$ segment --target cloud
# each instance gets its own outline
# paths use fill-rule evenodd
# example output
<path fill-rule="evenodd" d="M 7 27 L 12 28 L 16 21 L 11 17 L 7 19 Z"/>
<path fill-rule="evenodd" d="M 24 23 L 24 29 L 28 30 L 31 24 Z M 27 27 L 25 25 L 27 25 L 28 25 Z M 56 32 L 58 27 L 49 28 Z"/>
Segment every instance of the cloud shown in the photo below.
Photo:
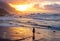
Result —
<path fill-rule="evenodd" d="M 0 1 L 9 2 L 17 2 L 28 1 L 32 1 L 30 0 L 0 0 Z"/>
<path fill-rule="evenodd" d="M 60 1 L 60 0 L 40 0 L 42 1 L 46 1 L 55 2 Z"/>
<path fill-rule="evenodd" d="M 14 12 L 16 12 L 14 10 L 16 9 L 12 8 L 6 3 L 4 2 L 13 2 L 11 3 L 18 2 L 16 3 L 20 2 L 19 3 L 24 1 L 24 2 L 28 1 L 32 2 L 30 1 L 36 2 L 38 3 L 34 5 L 34 9 L 35 7 L 38 11 L 39 8 L 41 12 L 41 9 L 43 13 L 43 11 L 46 12 L 60 12 L 60 4 L 56 3 L 56 4 L 51 3 L 53 4 L 49 4 L 47 3 L 48 4 L 44 5 L 44 8 L 43 8 L 38 5 L 41 5 L 37 2 L 41 2 L 44 4 L 46 3 L 43 3 L 44 1 L 47 2 L 60 2 L 60 0 L 16 0 L 18 1 L 14 0 L 0 0 L 0 7 L 11 11 Z M 3 2 L 2 3 L 2 1 L 3 1 Z"/>
<path fill-rule="evenodd" d="M 8 3 L 0 1 L 0 8 L 4 9 L 5 10 L 10 13 L 15 13 L 18 12 L 14 9 L 16 8 L 11 7 Z"/>
<path fill-rule="evenodd" d="M 9 2 L 14 4 L 18 4 L 23 3 L 23 4 L 28 3 L 32 3 L 33 2 L 46 4 L 47 2 L 47 4 L 52 3 L 60 3 L 60 0 L 16 0 L 18 1 L 14 0 L 0 0 L 0 1 Z"/>
<path fill-rule="evenodd" d="M 35 4 L 34 7 L 34 8 L 38 8 L 39 10 L 39 7 L 40 9 L 39 4 Z"/>
<path fill-rule="evenodd" d="M 0 1 L 0 8 L 7 10 L 12 10 L 12 8 L 8 3 Z"/>
<path fill-rule="evenodd" d="M 18 1 L 14 0 L 0 0 L 1 1 L 10 2 L 14 2 L 25 1 L 25 2 L 28 1 L 39 2 L 47 1 L 54 2 L 59 2 L 60 0 L 16 0 Z"/>
<path fill-rule="evenodd" d="M 45 5 L 44 8 L 45 10 L 49 10 L 60 11 L 60 4 L 52 4 L 50 5 Z"/>

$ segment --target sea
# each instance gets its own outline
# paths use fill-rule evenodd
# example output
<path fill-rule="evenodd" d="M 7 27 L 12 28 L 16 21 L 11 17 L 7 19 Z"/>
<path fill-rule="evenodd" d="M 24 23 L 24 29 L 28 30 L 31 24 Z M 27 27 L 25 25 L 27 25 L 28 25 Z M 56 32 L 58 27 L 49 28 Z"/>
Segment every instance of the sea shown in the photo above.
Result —
<path fill-rule="evenodd" d="M 13 40 L 24 41 L 60 41 L 60 14 L 27 14 L 29 15 L 21 16 L 16 15 L 18 16 L 6 16 L 0 17 L 0 38 Z M 34 32 L 33 30 L 34 28 Z M 33 38 L 34 36 L 34 40 Z"/>

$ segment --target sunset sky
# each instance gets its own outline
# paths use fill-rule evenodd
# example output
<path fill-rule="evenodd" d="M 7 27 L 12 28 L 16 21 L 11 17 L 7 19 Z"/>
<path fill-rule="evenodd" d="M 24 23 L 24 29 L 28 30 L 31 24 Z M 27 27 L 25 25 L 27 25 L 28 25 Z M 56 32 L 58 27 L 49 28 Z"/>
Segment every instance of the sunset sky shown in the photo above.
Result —
<path fill-rule="evenodd" d="M 60 0 L 0 0 L 1 1 L 7 2 L 13 7 L 17 10 L 19 11 L 19 9 L 22 13 L 24 11 L 27 12 L 41 12 L 45 13 L 43 12 L 48 13 L 60 13 Z M 21 7 L 22 7 L 22 8 L 21 9 Z M 23 8 L 25 9 L 22 9 Z"/>

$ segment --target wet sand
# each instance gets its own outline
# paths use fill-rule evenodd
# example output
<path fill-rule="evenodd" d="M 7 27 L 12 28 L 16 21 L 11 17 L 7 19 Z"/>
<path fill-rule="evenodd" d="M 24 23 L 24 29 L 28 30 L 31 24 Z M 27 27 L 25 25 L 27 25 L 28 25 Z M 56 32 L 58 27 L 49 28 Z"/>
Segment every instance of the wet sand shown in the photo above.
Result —
<path fill-rule="evenodd" d="M 32 36 L 33 38 L 33 35 L 32 28 L 28 28 L 24 27 L 26 28 L 18 27 L 0 27 L 0 38 L 2 38 L 14 40 L 19 40 L 19 39 L 23 41 L 33 41 Z M 36 28 L 35 29 L 35 41 L 60 41 L 60 31 L 54 30 L 43 29 L 39 28 L 40 29 Z"/>

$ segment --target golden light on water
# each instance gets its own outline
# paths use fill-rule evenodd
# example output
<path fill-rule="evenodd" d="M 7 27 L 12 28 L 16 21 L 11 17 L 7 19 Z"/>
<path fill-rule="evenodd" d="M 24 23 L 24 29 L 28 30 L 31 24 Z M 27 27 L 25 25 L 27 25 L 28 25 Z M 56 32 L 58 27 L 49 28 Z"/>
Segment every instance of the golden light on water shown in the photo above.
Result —
<path fill-rule="evenodd" d="M 11 28 L 8 28 L 7 33 L 9 33 L 7 37 L 5 37 L 13 40 L 18 39 L 22 39 L 23 38 L 32 36 L 32 32 L 31 29 L 24 27 L 26 28 L 20 27 L 15 27 Z M 31 33 L 31 34 L 30 35 L 30 33 Z"/>

